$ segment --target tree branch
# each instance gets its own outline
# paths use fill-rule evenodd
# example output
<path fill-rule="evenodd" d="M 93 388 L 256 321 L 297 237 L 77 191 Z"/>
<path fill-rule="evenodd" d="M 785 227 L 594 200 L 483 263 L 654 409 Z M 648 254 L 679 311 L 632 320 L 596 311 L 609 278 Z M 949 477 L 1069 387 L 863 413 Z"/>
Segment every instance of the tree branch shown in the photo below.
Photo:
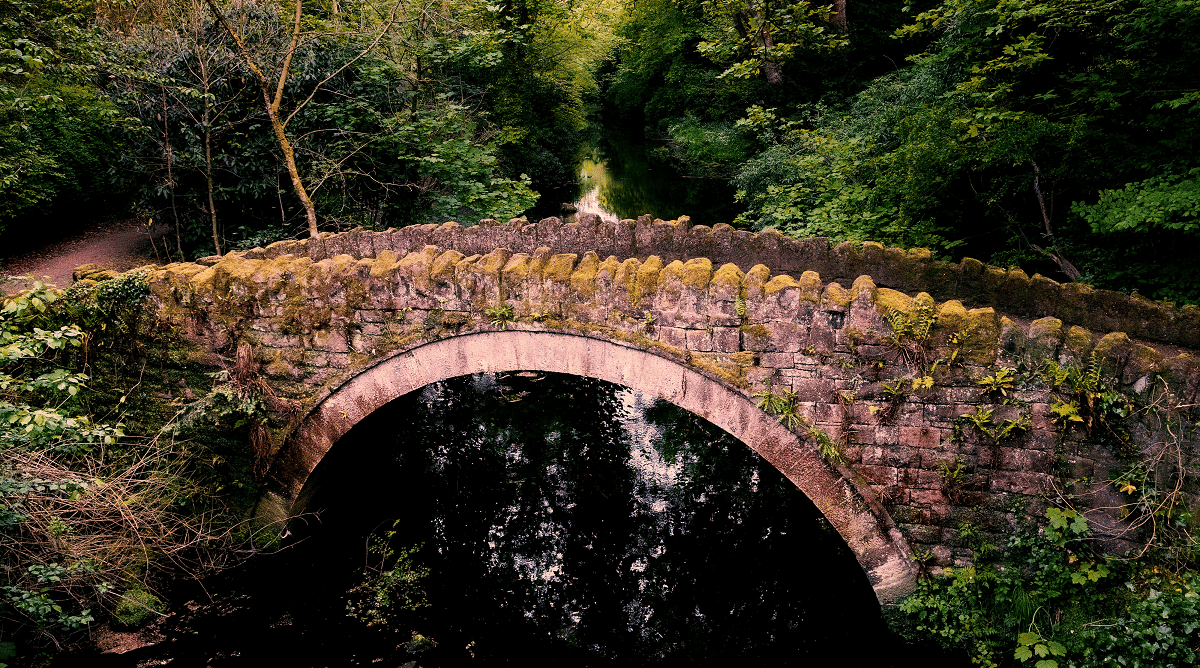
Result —
<path fill-rule="evenodd" d="M 1031 249 L 1048 257 L 1057 264 L 1062 272 L 1072 281 L 1077 281 L 1082 274 L 1074 265 L 1054 249 L 1055 238 L 1050 219 L 1047 212 L 1039 181 L 1040 171 L 1035 161 L 1030 160 L 1034 171 L 1033 188 L 1038 201 L 1045 229 L 1044 235 L 1052 246 L 1048 249 L 1044 249 L 1030 242 Z"/>

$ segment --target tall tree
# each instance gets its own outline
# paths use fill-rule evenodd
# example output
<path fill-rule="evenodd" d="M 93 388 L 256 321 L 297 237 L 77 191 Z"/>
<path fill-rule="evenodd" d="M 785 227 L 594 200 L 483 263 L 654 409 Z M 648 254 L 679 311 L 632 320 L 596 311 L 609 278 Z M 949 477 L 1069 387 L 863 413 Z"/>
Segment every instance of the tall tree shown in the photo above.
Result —
<path fill-rule="evenodd" d="M 779 85 L 783 80 L 781 66 L 803 49 L 837 49 L 847 43 L 845 39 L 826 28 L 841 19 L 844 23 L 844 3 L 838 15 L 825 6 L 816 6 L 806 0 L 704 0 L 702 6 L 707 17 L 722 34 L 714 40 L 700 42 L 699 47 L 701 53 L 717 62 L 732 62 L 722 76 L 746 78 L 762 74 L 771 85 Z"/>
<path fill-rule="evenodd" d="M 303 0 L 294 0 L 291 37 L 283 53 L 278 73 L 272 82 L 246 46 L 242 35 L 224 15 L 215 0 L 205 0 L 216 20 L 233 40 L 247 66 L 258 80 L 265 108 L 294 190 L 304 207 L 310 236 L 315 237 L 319 234 L 316 209 L 300 174 L 295 157 L 295 150 L 287 132 L 287 125 L 303 108 L 311 102 L 323 86 L 353 64 L 374 50 L 396 20 L 401 3 L 393 2 L 389 15 L 375 27 L 373 38 L 357 55 L 342 63 L 314 85 L 306 98 L 295 105 L 285 117 L 281 111 L 286 86 L 291 72 L 293 60 L 301 43 L 302 34 Z"/>
<path fill-rule="evenodd" d="M 296 164 L 294 148 L 287 135 L 286 126 L 294 112 L 286 118 L 281 118 L 280 109 L 293 58 L 300 43 L 303 0 L 295 0 L 292 35 L 274 84 L 274 94 L 270 90 L 272 83 L 249 52 L 239 31 L 227 20 L 214 0 L 205 0 L 214 16 L 234 41 L 242 57 L 259 82 L 265 108 L 294 190 L 305 210 L 310 237 L 315 237 L 319 235 L 316 210 L 302 179 Z"/>

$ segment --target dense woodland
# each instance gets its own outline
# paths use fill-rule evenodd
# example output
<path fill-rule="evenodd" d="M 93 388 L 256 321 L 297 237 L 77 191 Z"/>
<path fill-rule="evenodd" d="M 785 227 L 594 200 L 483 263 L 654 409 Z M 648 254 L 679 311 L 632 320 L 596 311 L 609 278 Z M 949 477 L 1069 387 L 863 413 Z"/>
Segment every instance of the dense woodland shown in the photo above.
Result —
<path fill-rule="evenodd" d="M 573 180 L 575 152 L 588 131 L 644 137 L 661 170 L 734 184 L 743 213 L 730 222 L 743 227 L 932 249 L 944 258 L 971 257 L 1176 302 L 1200 301 L 1195 262 L 1200 202 L 1198 40 L 1200 9 L 1188 0 L 865 3 L 861 6 L 733 0 L 614 0 L 404 3 L 364 0 L 210 2 L 206 0 L 6 0 L 1 4 L 0 225 L 10 241 L 37 241 L 47 228 L 87 227 L 101 216 L 134 216 L 171 225 L 174 257 L 219 253 L 320 230 L 513 217 L 531 210 L 542 190 Z"/>
<path fill-rule="evenodd" d="M 733 186 L 740 228 L 927 248 L 949 260 L 965 256 L 1178 303 L 1200 303 L 1200 0 L 927 0 L 828 4 L 755 0 L 0 0 L 0 243 L 8 252 L 118 217 L 169 226 L 165 252 L 174 260 L 222 253 L 322 231 L 514 217 L 558 209 L 538 194 L 574 181 L 579 148 L 598 133 L 637 138 L 657 168 L 695 181 Z M 189 450 L 152 436 L 169 417 L 114 420 L 139 379 L 121 377 L 121 361 L 98 367 L 102 347 L 123 351 L 120 326 L 146 288 L 131 277 L 91 293 L 39 289 L 7 303 L 0 318 L 1 531 L 19 544 L 0 573 L 0 664 L 20 647 L 50 653 L 122 605 L 132 625 L 163 604 L 151 591 L 172 572 L 217 568 L 227 547 L 246 537 L 228 529 L 255 491 L 253 463 L 231 443 L 253 437 L 265 405 L 228 377 L 216 381 L 204 410 L 233 435 Z M 1169 613 L 1188 620 L 1171 640 L 1141 654 L 1142 665 L 1166 665 L 1195 655 L 1197 532 L 1194 510 L 1170 515 L 1171 541 L 1158 533 L 1153 577 L 1138 564 L 1111 567 L 1130 582 L 1126 611 L 1105 608 L 1112 592 L 1072 593 L 1065 564 L 1033 589 L 991 570 L 996 586 L 982 594 L 973 580 L 915 598 L 906 632 L 969 648 L 980 665 L 1060 665 L 1111 665 L 1087 648 L 1124 643 L 1079 621 L 1068 643 L 1062 611 L 1092 606 L 1143 631 L 1167 603 L 1154 591 L 1178 591 Z M 43 498 L 77 497 L 114 465 L 130 489 L 160 481 L 147 517 L 159 537 L 151 559 L 123 561 L 99 546 L 94 561 L 54 562 L 54 531 L 73 532 Z M 1021 564 L 1075 563 L 1087 526 L 1057 518 L 1050 542 L 1028 536 L 1010 546 Z M 48 475 L 68 469 L 81 472 L 74 487 L 50 486 Z M 1058 611 L 1058 620 L 1035 627 L 1041 605 Z M 123 514 L 119 497 L 101 511 Z M 104 367 L 118 379 L 98 383 Z"/>

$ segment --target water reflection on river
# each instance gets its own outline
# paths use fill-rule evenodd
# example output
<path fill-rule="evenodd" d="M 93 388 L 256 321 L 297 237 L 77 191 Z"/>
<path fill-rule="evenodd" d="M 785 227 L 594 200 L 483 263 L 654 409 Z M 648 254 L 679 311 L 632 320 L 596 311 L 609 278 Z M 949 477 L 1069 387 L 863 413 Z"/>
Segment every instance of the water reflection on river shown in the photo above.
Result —
<path fill-rule="evenodd" d="M 249 569 L 208 585 L 219 602 L 176 614 L 162 629 L 171 640 L 104 664 L 134 666 L 169 659 L 172 666 L 519 665 L 725 666 L 757 661 L 773 665 L 891 665 L 904 662 L 883 630 L 872 591 L 851 553 L 810 502 L 774 468 L 729 435 L 672 405 L 602 381 L 554 374 L 522 373 L 454 378 L 395 401 L 363 422 L 337 444 L 315 472 L 312 507 L 322 509 L 320 520 L 296 531 L 290 549 L 252 561 Z M 421 583 L 429 608 L 396 614 L 390 628 L 368 627 L 345 613 L 368 556 L 368 535 L 395 525 L 394 546 L 421 546 L 415 560 L 431 572 Z M 417 647 L 414 633 L 437 643 Z"/>
<path fill-rule="evenodd" d="M 662 142 L 617 135 L 601 134 L 585 144 L 579 154 L 575 182 L 555 188 L 540 186 L 542 198 L 528 216 L 532 221 L 554 215 L 570 219 L 574 212 L 598 214 L 604 220 L 634 219 L 643 213 L 667 220 L 689 215 L 695 224 L 712 226 L 721 223 L 731 223 L 744 208 L 734 201 L 734 188 L 722 179 L 695 177 L 681 173 L 667 160 L 654 157 L 654 148 Z"/>

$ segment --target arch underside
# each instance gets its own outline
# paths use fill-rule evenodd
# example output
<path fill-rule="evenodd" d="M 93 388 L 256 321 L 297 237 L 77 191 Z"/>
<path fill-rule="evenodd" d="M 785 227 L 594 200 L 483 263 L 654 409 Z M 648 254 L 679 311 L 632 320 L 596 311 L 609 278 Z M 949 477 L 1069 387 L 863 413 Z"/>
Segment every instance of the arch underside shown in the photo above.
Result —
<path fill-rule="evenodd" d="M 309 476 L 331 446 L 357 423 L 392 400 L 435 382 L 467 374 L 526 370 L 562 373 L 601 379 L 662 398 L 717 425 L 751 447 L 789 478 L 817 507 L 853 551 L 881 602 L 892 601 L 912 591 L 916 580 L 910 549 L 870 490 L 822 460 L 813 447 L 758 408 L 750 398 L 690 368 L 647 351 L 589 337 L 541 331 L 495 331 L 445 338 L 391 355 L 334 388 L 299 422 L 272 463 L 270 484 L 291 516 L 304 511 Z"/>

